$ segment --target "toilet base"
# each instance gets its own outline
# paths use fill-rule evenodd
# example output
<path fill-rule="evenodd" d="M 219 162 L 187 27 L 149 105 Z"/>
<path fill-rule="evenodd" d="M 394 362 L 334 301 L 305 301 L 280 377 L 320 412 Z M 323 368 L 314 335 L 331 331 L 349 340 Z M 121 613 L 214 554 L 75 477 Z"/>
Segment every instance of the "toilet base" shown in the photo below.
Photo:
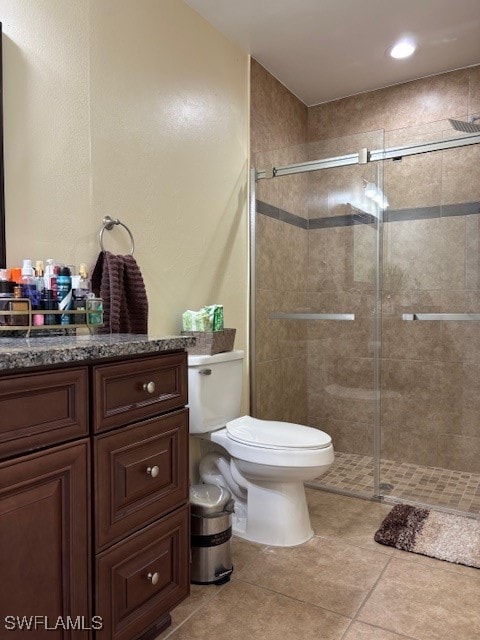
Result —
<path fill-rule="evenodd" d="M 247 481 L 247 515 L 238 517 L 234 514 L 232 521 L 232 530 L 234 535 L 249 541 L 272 546 L 287 547 L 300 545 L 313 537 L 304 486 L 302 482 L 278 482 L 252 483 Z"/>

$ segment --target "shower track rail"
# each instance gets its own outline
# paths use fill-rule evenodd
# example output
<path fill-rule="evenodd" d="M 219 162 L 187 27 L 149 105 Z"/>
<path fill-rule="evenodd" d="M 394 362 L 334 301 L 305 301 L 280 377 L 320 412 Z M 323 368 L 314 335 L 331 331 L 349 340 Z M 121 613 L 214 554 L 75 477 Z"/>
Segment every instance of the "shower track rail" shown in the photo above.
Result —
<path fill-rule="evenodd" d="M 355 321 L 355 314 L 343 313 L 345 314 L 325 313 L 294 313 L 272 312 L 270 315 L 270 319 L 289 320 L 323 320 L 346 321 Z"/>
<path fill-rule="evenodd" d="M 358 152 L 341 156 L 293 164 L 255 171 L 255 180 L 259 180 L 305 172 L 314 171 L 342 166 L 346 166 L 391 159 L 398 160 L 407 156 L 467 146 L 480 143 L 480 134 L 469 134 L 465 136 L 420 143 L 415 145 L 398 146 L 374 150 L 362 149 Z"/>

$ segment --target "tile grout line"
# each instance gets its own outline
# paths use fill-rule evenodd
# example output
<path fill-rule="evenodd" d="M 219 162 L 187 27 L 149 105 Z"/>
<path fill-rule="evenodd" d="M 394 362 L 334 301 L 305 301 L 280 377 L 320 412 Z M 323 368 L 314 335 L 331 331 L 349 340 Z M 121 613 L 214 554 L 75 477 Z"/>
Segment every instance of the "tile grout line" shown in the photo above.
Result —
<path fill-rule="evenodd" d="M 362 622 L 357 618 L 369 600 L 375 589 L 379 583 L 387 569 L 395 556 L 391 555 L 389 559 L 385 566 L 380 573 L 378 577 L 363 600 L 353 618 L 353 622 L 357 621 Z"/>
<path fill-rule="evenodd" d="M 205 606 L 218 596 L 218 594 L 222 592 L 230 584 L 230 582 L 223 585 L 219 586 L 213 595 L 200 604 L 183 620 L 179 624 L 175 626 L 172 625 L 168 633 L 162 640 L 166 640 L 170 637 L 184 625 L 191 618 L 196 614 Z"/>

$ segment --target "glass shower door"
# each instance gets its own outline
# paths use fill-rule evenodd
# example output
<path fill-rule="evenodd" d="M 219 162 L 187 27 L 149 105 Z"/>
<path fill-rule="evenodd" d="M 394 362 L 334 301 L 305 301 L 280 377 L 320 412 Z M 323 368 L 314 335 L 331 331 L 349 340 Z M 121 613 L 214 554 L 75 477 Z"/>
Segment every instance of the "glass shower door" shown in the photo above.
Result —
<path fill-rule="evenodd" d="M 383 147 L 383 131 L 333 140 L 256 156 L 255 163 L 258 169 L 280 168 L 276 176 L 257 181 L 253 244 L 255 259 L 254 263 L 253 312 L 254 316 L 252 378 L 253 412 L 257 417 L 311 425 L 332 435 L 337 461 L 328 473 L 314 481 L 313 485 L 369 496 L 374 495 L 374 455 L 378 442 L 375 425 L 378 420 L 378 281 L 379 237 L 383 205 L 380 163 L 343 165 L 339 159 L 362 148 Z M 325 168 L 311 170 L 311 161 L 333 159 Z M 291 174 L 281 168 L 292 164 L 298 165 Z"/>
<path fill-rule="evenodd" d="M 480 512 L 480 145 L 476 145 L 432 152 L 406 158 L 399 162 L 387 162 L 385 166 L 385 188 L 390 204 L 384 223 L 383 256 L 381 394 L 381 488 L 384 496 L 471 513 Z M 392 132 L 387 144 L 397 142 L 392 138 L 409 132 Z M 439 130 L 432 134 L 438 138 Z"/>

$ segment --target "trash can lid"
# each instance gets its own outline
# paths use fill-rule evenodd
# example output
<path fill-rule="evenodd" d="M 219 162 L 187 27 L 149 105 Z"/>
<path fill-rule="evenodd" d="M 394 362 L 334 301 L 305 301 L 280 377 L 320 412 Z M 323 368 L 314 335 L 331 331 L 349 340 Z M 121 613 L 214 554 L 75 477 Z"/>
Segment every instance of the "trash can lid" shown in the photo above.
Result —
<path fill-rule="evenodd" d="M 199 484 L 190 486 L 190 501 L 192 514 L 199 516 L 211 515 L 223 511 L 231 499 L 231 493 L 226 489 L 219 486 L 208 484 Z"/>

